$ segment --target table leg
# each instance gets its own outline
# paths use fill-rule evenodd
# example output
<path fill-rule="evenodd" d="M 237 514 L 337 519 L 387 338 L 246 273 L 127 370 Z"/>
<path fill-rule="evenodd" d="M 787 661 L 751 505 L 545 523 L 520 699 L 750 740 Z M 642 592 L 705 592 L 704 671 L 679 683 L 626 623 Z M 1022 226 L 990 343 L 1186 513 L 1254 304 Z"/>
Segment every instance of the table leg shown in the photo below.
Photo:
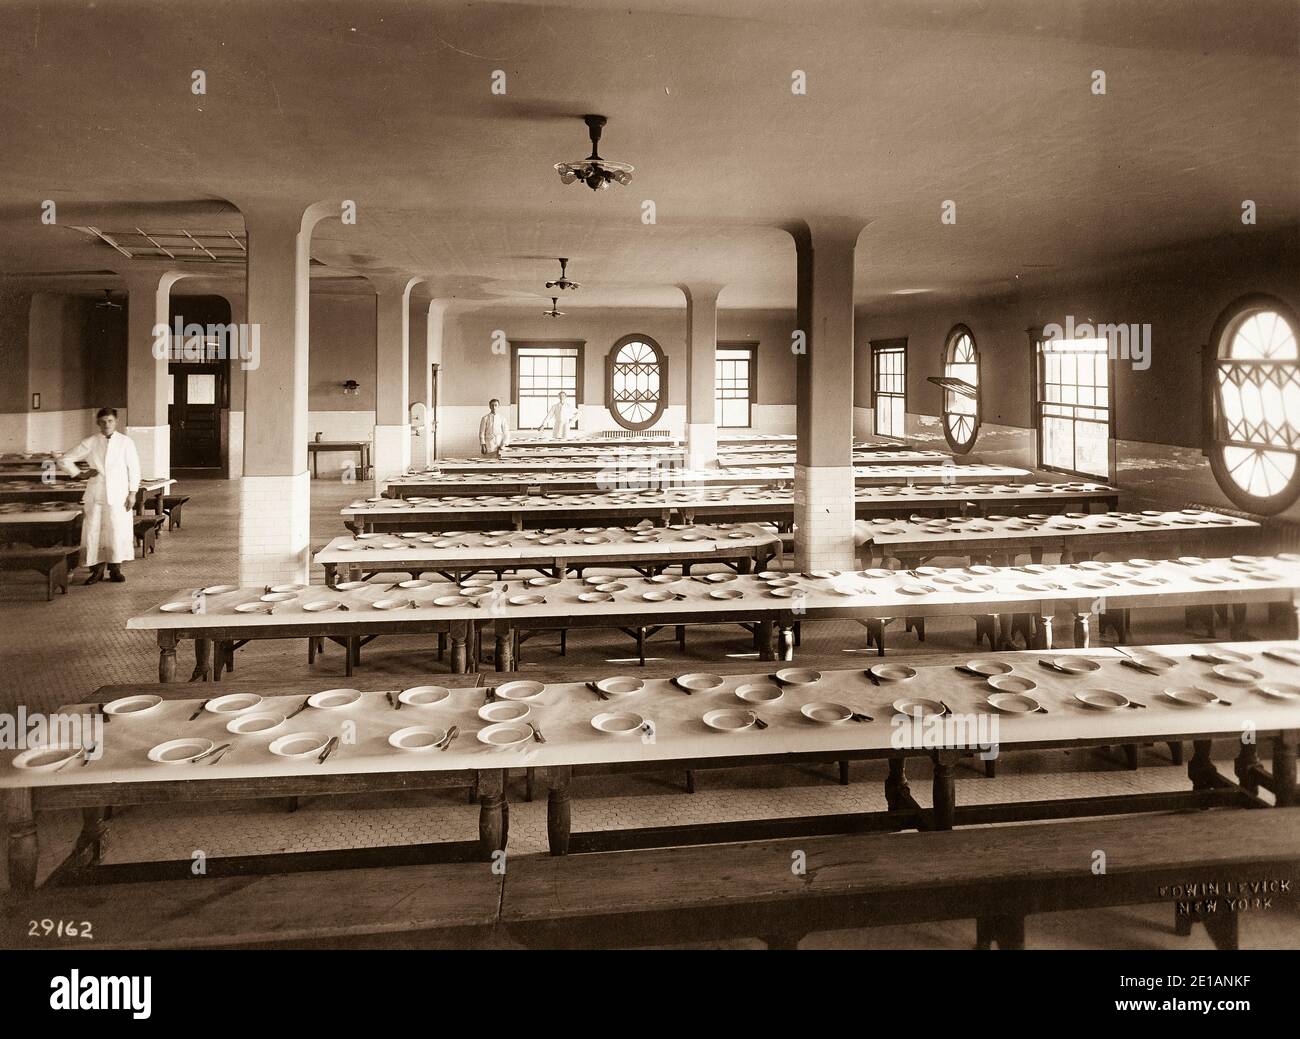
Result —
<path fill-rule="evenodd" d="M 33 791 L 29 788 L 12 788 L 1 792 L 8 837 L 8 871 L 10 890 L 14 895 L 29 895 L 35 889 L 38 857 L 38 843 L 33 801 Z"/>
<path fill-rule="evenodd" d="M 468 673 L 467 649 L 466 645 L 468 622 L 462 620 L 450 622 L 451 649 L 451 669 L 453 673 L 462 674 Z"/>
<path fill-rule="evenodd" d="M 1076 613 L 1074 628 L 1074 639 L 1076 648 L 1090 648 L 1091 626 L 1092 615 L 1090 611 L 1083 613 Z"/>
<path fill-rule="evenodd" d="M 1286 807 L 1296 803 L 1297 770 L 1297 733 L 1293 731 L 1279 733 L 1273 740 L 1273 768 L 1274 792 L 1277 806 Z"/>
<path fill-rule="evenodd" d="M 776 628 L 774 622 L 770 619 L 763 619 L 758 622 L 756 633 L 760 660 L 767 661 L 773 661 L 777 659 L 776 644 Z"/>
<path fill-rule="evenodd" d="M 889 758 L 889 771 L 885 783 L 885 793 L 887 806 L 890 811 L 897 811 L 909 807 L 912 802 L 910 790 L 905 770 L 906 757 L 899 756 Z"/>
<path fill-rule="evenodd" d="M 87 865 L 95 866 L 101 861 L 105 839 L 108 829 L 107 813 L 104 807 L 100 806 L 83 807 L 82 814 L 83 823 L 77 846 L 81 852 L 88 852 Z"/>
<path fill-rule="evenodd" d="M 1234 772 L 1241 787 L 1249 793 L 1253 795 L 1258 793 L 1259 787 L 1257 774 L 1258 764 L 1258 758 L 1257 745 L 1253 743 L 1243 743 L 1241 749 L 1234 762 Z"/>
<path fill-rule="evenodd" d="M 1045 611 L 1037 616 L 1037 629 L 1034 649 L 1045 650 L 1051 650 L 1053 646 L 1052 624 L 1054 617 L 1050 611 Z"/>
<path fill-rule="evenodd" d="M 491 861 L 493 852 L 505 849 L 508 836 L 508 811 L 505 798 L 505 770 L 481 770 L 478 774 L 478 789 L 480 805 L 479 832 L 480 853 L 484 861 Z"/>
<path fill-rule="evenodd" d="M 569 789 L 572 767 L 566 766 L 548 768 L 548 790 L 547 824 L 549 849 L 552 855 L 560 856 L 568 853 L 571 831 L 571 807 Z"/>
<path fill-rule="evenodd" d="M 211 659 L 212 641 L 207 638 L 196 638 L 194 642 L 195 654 L 195 664 L 190 681 L 209 681 L 211 669 Z"/>
<path fill-rule="evenodd" d="M 790 661 L 794 659 L 794 632 L 792 624 L 783 623 L 780 624 L 780 659 L 783 661 Z"/>
<path fill-rule="evenodd" d="M 1193 746 L 1194 750 L 1193 755 L 1187 766 L 1188 776 L 1192 783 L 1193 790 L 1209 790 L 1215 787 L 1218 776 L 1217 771 L 1211 759 L 1212 741 L 1208 740 L 1193 740 Z"/>
<path fill-rule="evenodd" d="M 175 680 L 176 664 L 176 636 L 174 632 L 165 630 L 159 630 L 157 638 L 159 647 L 159 661 L 158 674 L 160 683 L 167 683 Z"/>
<path fill-rule="evenodd" d="M 515 670 L 515 664 L 513 656 L 513 646 L 514 634 L 511 622 L 504 620 L 497 620 L 495 624 L 495 669 L 499 672 Z"/>
<path fill-rule="evenodd" d="M 935 830 L 952 830 L 954 821 L 955 799 L 955 779 L 956 765 L 960 756 L 957 751 L 939 750 L 932 753 L 933 767 L 933 822 Z"/>

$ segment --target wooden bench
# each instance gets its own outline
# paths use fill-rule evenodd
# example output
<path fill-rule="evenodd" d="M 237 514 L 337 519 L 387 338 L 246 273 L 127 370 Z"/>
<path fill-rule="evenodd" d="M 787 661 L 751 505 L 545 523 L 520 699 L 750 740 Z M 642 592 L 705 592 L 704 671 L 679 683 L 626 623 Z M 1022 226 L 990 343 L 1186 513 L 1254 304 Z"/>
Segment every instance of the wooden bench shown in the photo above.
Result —
<path fill-rule="evenodd" d="M 50 547 L 0 547 L 0 570 L 11 571 L 35 570 L 45 576 L 47 585 L 47 601 L 52 600 L 56 587 L 67 595 L 69 572 L 77 566 L 80 548 L 75 546 L 54 546 Z"/>
<path fill-rule="evenodd" d="M 510 860 L 500 923 L 516 941 L 552 948 L 628 947 L 760 937 L 772 948 L 795 948 L 800 938 L 815 931 L 976 918 L 976 947 L 1023 948 L 1025 916 L 1034 913 L 1160 902 L 1196 902 L 1180 895 L 1188 882 L 1289 881 L 1290 892 L 1269 892 L 1274 905 L 1295 899 L 1300 883 L 1300 808 L 1234 809 L 945 831 L 823 837 Z M 1201 920 L 1218 948 L 1236 948 L 1238 914 L 1218 895 L 1215 910 L 1178 918 Z M 1105 874 L 1093 873 L 1097 851 L 1105 853 Z"/>
<path fill-rule="evenodd" d="M 189 501 L 191 496 L 183 495 L 165 495 L 162 500 L 163 511 L 167 518 L 169 531 L 181 528 L 182 524 L 182 513 L 184 505 Z"/>
<path fill-rule="evenodd" d="M 486 862 L 346 869 L 216 878 L 192 877 L 177 880 L 41 889 L 30 898 L 11 907 L 0 921 L 0 946 L 7 948 L 181 948 L 292 945 L 325 946 L 395 933 L 432 945 L 463 947 L 490 934 L 498 918 L 502 880 Z M 32 923 L 48 919 L 91 923 L 91 938 L 31 934 Z"/>
<path fill-rule="evenodd" d="M 141 558 L 145 558 L 148 554 L 156 552 L 156 543 L 158 534 L 166 519 L 165 515 L 149 515 L 136 517 L 134 521 L 134 539 L 141 547 Z"/>

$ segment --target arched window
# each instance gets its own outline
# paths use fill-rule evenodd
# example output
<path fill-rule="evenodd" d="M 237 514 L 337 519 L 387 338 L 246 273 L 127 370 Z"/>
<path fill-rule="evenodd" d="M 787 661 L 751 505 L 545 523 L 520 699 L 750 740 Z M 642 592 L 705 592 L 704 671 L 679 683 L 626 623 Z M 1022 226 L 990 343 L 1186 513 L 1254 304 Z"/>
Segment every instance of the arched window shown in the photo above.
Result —
<path fill-rule="evenodd" d="M 1295 314 L 1279 300 L 1256 295 L 1236 302 L 1221 315 L 1211 342 L 1216 354 L 1213 389 L 1213 442 L 1210 449 L 1212 469 L 1222 490 L 1236 505 L 1257 513 L 1272 514 L 1284 510 L 1300 496 L 1300 355 L 1297 350 L 1298 324 Z"/>
<path fill-rule="evenodd" d="M 609 410 L 620 426 L 630 430 L 648 429 L 660 418 L 666 405 L 665 390 L 667 383 L 667 359 L 661 348 L 653 339 L 643 335 L 631 335 L 619 340 L 610 351 L 607 362 L 606 399 Z"/>
<path fill-rule="evenodd" d="M 944 394 L 943 417 L 944 436 L 955 453 L 969 453 L 975 442 L 980 422 L 978 393 L 979 383 L 979 361 L 978 352 L 970 329 L 963 325 L 956 325 L 949 334 L 945 347 L 943 390 Z"/>

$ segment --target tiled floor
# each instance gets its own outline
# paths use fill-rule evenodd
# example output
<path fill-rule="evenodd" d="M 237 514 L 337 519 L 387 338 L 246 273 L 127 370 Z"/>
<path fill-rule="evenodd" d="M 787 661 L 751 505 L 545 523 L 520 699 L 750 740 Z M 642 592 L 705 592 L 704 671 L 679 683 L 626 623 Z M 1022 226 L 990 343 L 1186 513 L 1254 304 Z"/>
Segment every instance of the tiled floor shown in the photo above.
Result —
<path fill-rule="evenodd" d="M 126 567 L 128 583 L 81 586 L 47 604 L 34 575 L 5 575 L 0 588 L 0 645 L 4 646 L 0 709 L 52 710 L 101 685 L 155 680 L 157 651 L 149 634 L 125 631 L 125 620 L 182 587 L 233 579 L 237 569 L 238 491 L 235 482 L 187 480 L 182 490 L 191 496 L 182 530 L 163 534 L 157 554 Z M 477 834 L 477 808 L 467 805 L 462 791 L 306 800 L 294 814 L 274 802 L 244 802 L 201 808 L 132 808 L 115 813 L 105 853 L 106 861 L 187 860 L 196 848 L 211 856 L 462 840 Z M 702 773 L 696 795 L 684 794 L 680 775 L 591 778 L 574 783 L 574 830 L 678 824 L 716 820 L 883 809 L 883 765 L 862 762 L 853 766 L 850 786 L 838 786 L 830 769 L 782 767 Z M 1171 766 L 1166 746 L 1143 748 L 1140 770 L 1128 771 L 1117 753 L 1018 754 L 1003 758 L 994 782 L 970 768 L 958 771 L 958 804 L 1186 788 L 1185 769 Z M 1051 914 L 1030 920 L 1030 947 L 1208 948 L 1209 940 L 1199 928 L 1190 940 L 1174 937 L 1167 906 L 1119 911 Z M 240 651 L 234 680 L 342 675 L 342 652 L 334 647 L 309 670 L 303 642 L 254 642 Z M 966 947 L 973 941 L 973 925 L 964 922 L 810 936 L 806 947 Z M 380 639 L 366 648 L 365 670 L 380 673 L 442 672 L 427 638 Z M 630 642 L 618 632 L 578 631 L 569 637 L 567 663 L 577 671 L 602 668 L 630 653 Z M 843 655 L 847 664 L 862 657 L 863 629 L 848 621 L 803 624 L 802 652 Z M 545 802 L 523 803 L 521 779 L 511 798 L 511 854 L 543 853 L 546 841 Z M 312 544 L 321 545 L 342 529 L 338 509 L 356 495 L 357 485 L 313 481 Z M 1288 910 L 1243 918 L 1243 946 L 1300 947 L 1300 921 Z M 970 621 L 931 623 L 923 647 L 911 636 L 892 634 L 891 649 L 910 655 L 968 650 L 973 636 Z M 701 662 L 753 650 L 739 627 L 693 629 L 686 659 Z M 41 816 L 42 875 L 66 855 L 80 822 L 71 812 Z M 1180 613 L 1141 617 L 1135 637 L 1145 642 L 1188 641 Z M 528 643 L 524 667 L 551 666 L 559 659 L 545 639 Z M 914 795 L 925 805 L 929 795 L 925 767 L 911 767 Z M 1256 635 L 1272 635 L 1261 610 L 1251 618 Z M 675 660 L 678 650 L 665 632 L 660 655 Z"/>

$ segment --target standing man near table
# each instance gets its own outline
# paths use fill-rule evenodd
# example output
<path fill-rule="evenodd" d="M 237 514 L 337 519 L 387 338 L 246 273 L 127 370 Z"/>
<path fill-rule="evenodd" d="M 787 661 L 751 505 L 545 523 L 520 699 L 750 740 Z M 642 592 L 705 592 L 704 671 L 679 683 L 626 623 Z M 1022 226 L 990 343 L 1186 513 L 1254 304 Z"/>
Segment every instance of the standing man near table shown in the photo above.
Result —
<path fill-rule="evenodd" d="M 569 404 L 566 391 L 560 390 L 558 396 L 558 402 L 548 410 L 542 424 L 537 428 L 540 430 L 549 425 L 552 430 L 552 439 L 567 439 L 570 426 L 578 414 L 577 408 Z"/>
<path fill-rule="evenodd" d="M 124 434 L 117 431 L 117 410 L 108 407 L 99 409 L 96 416 L 99 433 L 85 439 L 76 448 L 59 458 L 60 466 L 70 475 L 78 475 L 77 462 L 84 460 L 91 467 L 85 475 L 88 481 L 84 499 L 84 513 L 82 531 L 82 562 L 92 569 L 84 584 L 91 585 L 103 579 L 106 563 L 111 582 L 124 582 L 120 563 L 134 558 L 133 508 L 141 479 L 139 458 L 135 444 Z"/>
<path fill-rule="evenodd" d="M 499 402 L 496 398 L 489 400 L 489 411 L 481 420 L 479 430 L 479 440 L 482 454 L 494 459 L 499 459 L 501 451 L 510 444 L 510 432 L 508 423 L 498 410 Z"/>

